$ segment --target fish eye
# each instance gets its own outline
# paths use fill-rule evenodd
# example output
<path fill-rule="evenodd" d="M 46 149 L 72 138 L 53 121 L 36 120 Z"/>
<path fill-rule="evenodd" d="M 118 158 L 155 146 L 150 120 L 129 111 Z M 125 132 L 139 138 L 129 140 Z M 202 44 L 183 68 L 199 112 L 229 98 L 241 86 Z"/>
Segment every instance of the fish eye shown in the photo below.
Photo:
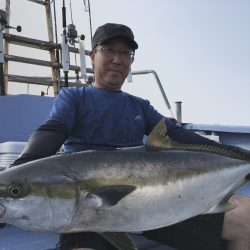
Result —
<path fill-rule="evenodd" d="M 23 196 L 23 190 L 24 190 L 23 186 L 19 183 L 14 183 L 16 184 L 11 184 L 8 188 L 8 193 L 10 197 L 14 198 L 18 198 L 22 196 Z"/>

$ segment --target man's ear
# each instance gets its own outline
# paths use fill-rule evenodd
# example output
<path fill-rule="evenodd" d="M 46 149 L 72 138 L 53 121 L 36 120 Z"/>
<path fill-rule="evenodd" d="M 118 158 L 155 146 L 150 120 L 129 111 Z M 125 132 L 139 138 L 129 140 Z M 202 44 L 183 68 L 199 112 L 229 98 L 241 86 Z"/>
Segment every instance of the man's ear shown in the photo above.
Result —
<path fill-rule="evenodd" d="M 91 52 L 90 50 L 89 55 L 92 61 L 94 58 L 95 54 L 92 50 Z"/>
<path fill-rule="evenodd" d="M 91 60 L 92 67 L 94 68 L 94 60 L 95 54 L 92 50 L 90 53 L 89 51 L 89 55 Z"/>

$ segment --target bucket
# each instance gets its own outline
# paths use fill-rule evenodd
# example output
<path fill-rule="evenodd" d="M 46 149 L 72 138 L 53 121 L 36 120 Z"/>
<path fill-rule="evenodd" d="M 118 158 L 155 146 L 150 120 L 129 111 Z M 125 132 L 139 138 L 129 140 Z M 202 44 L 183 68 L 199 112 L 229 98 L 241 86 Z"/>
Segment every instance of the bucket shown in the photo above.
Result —
<path fill-rule="evenodd" d="M 22 151 L 24 148 L 26 144 L 26 142 L 16 142 L 12 141 L 10 142 L 0 143 L 0 171 L 1 171 L 8 167 L 18 156 Z"/>

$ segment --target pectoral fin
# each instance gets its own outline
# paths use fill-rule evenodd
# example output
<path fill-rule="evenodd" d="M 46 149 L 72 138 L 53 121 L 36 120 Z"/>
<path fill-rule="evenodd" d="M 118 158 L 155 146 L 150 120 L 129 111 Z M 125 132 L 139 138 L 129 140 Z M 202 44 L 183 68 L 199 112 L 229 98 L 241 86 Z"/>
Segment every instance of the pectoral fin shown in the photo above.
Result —
<path fill-rule="evenodd" d="M 120 250 L 137 250 L 137 248 L 133 240 L 127 233 L 117 232 L 114 233 L 108 232 L 104 233 L 101 233 L 102 237 L 104 238 L 114 246 Z"/>
<path fill-rule="evenodd" d="M 112 185 L 110 186 L 102 186 L 91 190 L 91 193 L 96 195 L 102 199 L 103 203 L 103 204 L 111 206 L 115 205 L 122 199 L 132 192 L 136 189 L 136 186 L 130 185 Z"/>
<path fill-rule="evenodd" d="M 228 201 L 230 197 L 231 196 L 229 196 L 224 199 L 218 204 L 209 210 L 207 213 L 211 214 L 218 213 L 223 213 L 231 210 L 235 208 L 236 208 L 236 206 Z"/>

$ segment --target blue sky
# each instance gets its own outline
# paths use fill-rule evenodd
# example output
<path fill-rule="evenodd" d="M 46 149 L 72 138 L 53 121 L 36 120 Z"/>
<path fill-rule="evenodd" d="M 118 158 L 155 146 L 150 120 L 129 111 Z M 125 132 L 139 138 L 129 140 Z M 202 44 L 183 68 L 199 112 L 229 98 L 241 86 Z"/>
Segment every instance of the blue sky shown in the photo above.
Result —
<path fill-rule="evenodd" d="M 93 29 L 107 22 L 114 22 L 126 24 L 132 28 L 139 46 L 132 69 L 137 70 L 153 69 L 157 72 L 170 102 L 175 114 L 175 101 L 183 101 L 183 121 L 196 123 L 207 124 L 243 125 L 250 126 L 250 0 L 158 0 L 154 1 L 144 0 L 90 0 L 91 4 Z M 44 7 L 24 0 L 11 0 L 12 13 L 11 18 L 11 25 L 22 25 L 23 31 L 20 35 L 47 40 Z M 165 106 L 153 76 L 147 75 L 145 76 L 135 76 L 132 83 L 125 83 L 124 90 L 148 99 L 163 114 L 171 116 Z M 79 34 L 86 34 L 86 49 L 90 48 L 90 41 L 88 17 L 88 13 L 84 12 L 83 0 L 72 0 L 73 18 Z M 46 75 L 51 73 L 47 69 L 31 68 L 31 66 L 16 64 L 10 64 L 10 70 L 12 74 L 38 75 Z M 31 51 L 22 47 L 10 47 L 10 54 L 15 54 L 36 56 L 40 58 L 48 59 L 48 54 L 40 54 L 36 51 Z M 58 8 L 58 24 L 61 25 L 61 1 L 57 0 Z M 30 87 L 30 93 L 40 93 L 41 87 L 36 88 Z M 17 85 L 10 84 L 10 91 L 14 92 L 18 89 Z M 65 0 L 68 12 L 70 0 Z M 25 14 L 20 10 L 26 8 Z M 71 22 L 69 14 L 67 21 Z M 0 7 L 4 7 L 1 2 Z M 27 88 L 21 90 L 26 91 Z"/>

